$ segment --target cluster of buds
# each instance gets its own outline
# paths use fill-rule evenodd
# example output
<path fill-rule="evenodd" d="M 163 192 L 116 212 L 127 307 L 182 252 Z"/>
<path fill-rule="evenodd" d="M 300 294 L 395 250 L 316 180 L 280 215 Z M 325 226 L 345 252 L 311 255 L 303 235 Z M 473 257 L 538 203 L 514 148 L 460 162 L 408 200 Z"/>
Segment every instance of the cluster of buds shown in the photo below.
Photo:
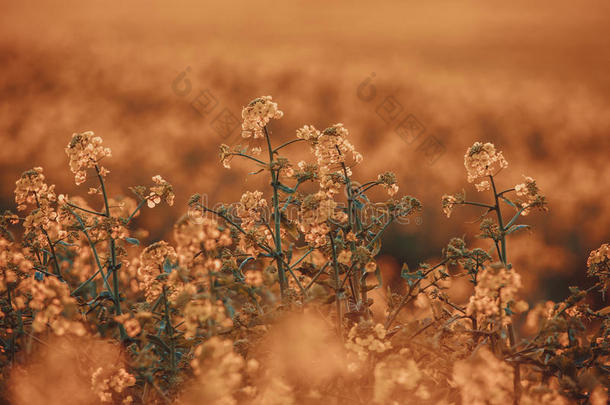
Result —
<path fill-rule="evenodd" d="M 473 146 L 468 149 L 464 157 L 464 165 L 467 171 L 469 184 L 482 178 L 496 175 L 501 169 L 505 168 L 509 165 L 501 152 L 496 150 L 495 146 L 491 143 L 486 143 L 476 142 Z M 488 190 L 490 187 L 489 181 L 483 180 L 475 185 L 478 191 Z"/>
<path fill-rule="evenodd" d="M 136 384 L 136 380 L 134 376 L 121 367 L 116 370 L 100 367 L 91 374 L 91 388 L 102 403 L 114 403 L 127 405 L 133 403 L 133 398 L 129 395 L 123 395 L 126 389 Z"/>
<path fill-rule="evenodd" d="M 588 275 L 598 277 L 603 284 L 603 289 L 606 290 L 610 287 L 610 244 L 604 243 L 597 249 L 591 252 L 587 261 Z"/>
<path fill-rule="evenodd" d="M 524 176 L 524 182 L 515 186 L 515 191 L 518 197 L 523 197 L 523 201 L 518 202 L 519 207 L 523 210 L 522 215 L 526 215 L 533 209 L 546 210 L 546 200 L 545 196 L 541 194 L 536 182 L 533 178 Z"/>
<path fill-rule="evenodd" d="M 68 145 L 65 150 L 69 158 L 70 169 L 74 173 L 76 185 L 79 185 L 85 182 L 87 177 L 87 169 L 96 168 L 101 176 L 105 176 L 109 172 L 103 167 L 99 166 L 99 162 L 105 157 L 111 157 L 111 152 L 110 148 L 101 146 L 103 141 L 101 137 L 95 136 L 93 132 L 88 131 L 86 132 L 73 134 L 72 140 Z"/>
<path fill-rule="evenodd" d="M 145 248 L 140 255 L 139 267 L 137 271 L 140 289 L 144 291 L 147 302 L 153 302 L 159 297 L 163 290 L 164 284 L 161 276 L 171 270 L 171 265 L 177 261 L 177 255 L 174 248 L 164 241 L 159 241 Z"/>
<path fill-rule="evenodd" d="M 247 106 L 243 108 L 242 113 L 243 122 L 242 125 L 242 137 L 247 138 L 253 137 L 254 139 L 264 137 L 263 130 L 270 120 L 271 119 L 281 119 L 284 113 L 278 109 L 277 103 L 273 102 L 271 96 L 263 96 L 252 101 Z"/>
<path fill-rule="evenodd" d="M 354 325 L 349 331 L 345 345 L 346 348 L 352 361 L 348 365 L 349 371 L 356 371 L 362 363 L 366 361 L 372 353 L 383 353 L 391 349 L 392 345 L 390 341 L 386 339 L 387 332 L 385 328 L 382 324 L 374 324 L 370 322 L 362 322 Z"/>
<path fill-rule="evenodd" d="M 160 175 L 155 175 L 152 179 L 155 184 L 156 185 L 150 188 L 150 192 L 147 198 L 147 203 L 148 207 L 153 208 L 164 200 L 168 205 L 172 206 L 174 202 L 175 196 L 173 189 L 170 183 L 163 179 Z"/>
<path fill-rule="evenodd" d="M 509 270 L 501 264 L 493 264 L 479 273 L 479 277 L 474 294 L 470 299 L 469 303 L 466 310 L 467 315 L 475 315 L 480 322 L 500 317 L 502 324 L 507 324 L 511 323 L 511 314 L 523 312 L 528 309 L 527 303 L 517 299 L 517 294 L 522 286 L 520 274 L 513 270 Z"/>

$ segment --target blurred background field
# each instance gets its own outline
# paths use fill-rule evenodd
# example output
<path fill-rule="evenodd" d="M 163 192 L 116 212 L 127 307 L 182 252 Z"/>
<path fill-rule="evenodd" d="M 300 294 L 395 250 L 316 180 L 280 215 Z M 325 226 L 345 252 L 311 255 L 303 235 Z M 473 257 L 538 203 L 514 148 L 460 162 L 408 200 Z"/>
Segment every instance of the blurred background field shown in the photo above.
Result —
<path fill-rule="evenodd" d="M 150 1 L 108 2 L 69 1 L 4 2 L 0 19 L 0 209 L 14 209 L 12 189 L 19 174 L 33 166 L 43 166 L 49 182 L 70 195 L 87 193 L 74 187 L 64 150 L 73 132 L 93 130 L 114 153 L 107 163 L 111 194 L 129 194 L 128 186 L 150 183 L 151 176 L 160 174 L 174 185 L 177 197 L 175 207 L 142 213 L 137 225 L 150 230 L 149 241 L 170 237 L 173 222 L 184 213 L 188 197 L 195 192 L 207 194 L 210 203 L 235 201 L 244 190 L 266 187 L 243 163 L 228 172 L 218 162 L 218 144 L 239 142 L 239 131 L 219 131 L 217 117 L 221 113 L 239 118 L 241 107 L 256 96 L 271 94 L 286 116 L 272 127 L 275 142 L 292 138 L 296 129 L 307 123 L 322 128 L 341 121 L 350 131 L 354 145 L 364 156 L 364 163 L 354 171 L 364 182 L 387 169 L 397 172 L 401 192 L 421 199 L 425 210 L 416 222 L 394 227 L 385 239 L 381 266 L 388 275 L 406 261 L 411 266 L 439 255 L 451 236 L 466 234 L 468 243 L 476 244 L 478 210 L 457 210 L 450 220 L 440 210 L 440 195 L 465 190 L 472 199 L 481 197 L 467 184 L 462 155 L 475 140 L 494 142 L 510 162 L 500 186 L 514 186 L 524 174 L 534 177 L 547 196 L 550 210 L 546 215 L 534 213 L 525 219 L 535 227 L 509 240 L 509 258 L 524 277 L 530 300 L 566 297 L 565 285 L 584 281 L 587 252 L 610 240 L 610 166 L 610 74 L 610 3 L 599 1 L 512 2 L 508 3 L 431 1 L 349 2 L 345 1 L 249 2 Z M 411 114 L 422 127 L 412 143 L 398 135 L 395 127 Z M 442 145 L 434 159 L 419 146 L 429 138 Z M 390 101 L 400 113 L 393 119 L 381 113 Z M 287 154 L 299 160 L 307 152 L 298 147 Z M 215 100 L 215 108 L 202 112 L 202 100 Z"/>

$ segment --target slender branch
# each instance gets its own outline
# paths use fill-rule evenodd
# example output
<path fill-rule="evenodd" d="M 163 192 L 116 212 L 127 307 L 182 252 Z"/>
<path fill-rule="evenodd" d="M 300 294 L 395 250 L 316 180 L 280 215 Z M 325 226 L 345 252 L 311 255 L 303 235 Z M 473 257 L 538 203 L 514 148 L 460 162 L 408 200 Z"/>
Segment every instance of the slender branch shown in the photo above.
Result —
<path fill-rule="evenodd" d="M 363 190 L 358 190 L 356 194 L 352 197 L 355 198 L 356 198 L 363 194 L 370 189 L 382 183 L 378 181 L 373 181 L 375 182 L 368 182 L 372 184 L 370 184 L 362 189 Z M 362 188 L 364 186 L 362 186 L 358 188 Z"/>
<path fill-rule="evenodd" d="M 312 249 L 311 247 L 304 255 L 293 264 L 289 267 L 292 269 L 294 268 L 305 259 L 308 255 L 314 251 L 313 247 Z"/>
<path fill-rule="evenodd" d="M 488 204 L 476 202 L 468 201 L 465 201 L 459 204 L 468 205 L 469 205 L 487 208 L 491 210 L 493 210 L 496 208 L 493 206 Z"/>
<path fill-rule="evenodd" d="M 493 190 L 495 202 L 494 210 L 495 210 L 497 214 L 498 224 L 502 233 L 501 238 L 501 255 L 500 259 L 506 267 L 507 263 L 506 252 L 506 244 L 504 228 L 503 219 L 499 202 L 499 197 L 497 193 L 495 183 L 492 175 L 489 176 Z"/>
<path fill-rule="evenodd" d="M 138 205 L 126 220 L 127 222 L 128 223 L 129 223 L 146 202 L 148 199 L 149 198 L 144 198 L 146 199 L 141 200 Z"/>
<path fill-rule="evenodd" d="M 165 285 L 162 291 L 163 295 L 164 307 L 164 318 L 166 326 L 165 328 L 166 334 L 169 338 L 170 342 L 170 361 L 171 371 L 172 375 L 176 373 L 176 361 L 175 348 L 174 333 L 174 329 L 171 322 L 169 302 L 168 302 Z"/>
<path fill-rule="evenodd" d="M 393 217 L 391 217 L 386 223 L 383 227 L 375 236 L 369 243 L 367 246 L 367 249 L 370 249 L 374 244 L 382 235 L 386 229 L 393 221 Z"/>
<path fill-rule="evenodd" d="M 304 287 L 302 285 L 298 278 L 293 271 L 293 270 L 286 262 L 286 268 L 288 271 L 292 276 L 300 290 L 303 295 L 305 295 L 306 291 Z"/>
<path fill-rule="evenodd" d="M 68 201 L 64 202 L 69 206 L 82 211 L 99 216 L 107 216 L 103 213 L 102 213 L 84 208 L 72 203 Z"/>
<path fill-rule="evenodd" d="M 305 141 L 305 139 L 300 139 L 300 138 L 298 139 L 294 139 L 286 142 L 282 144 L 273 150 L 273 153 L 275 153 L 281 149 L 291 144 L 302 141 Z"/>
<path fill-rule="evenodd" d="M 273 152 L 267 127 L 265 125 L 264 130 L 265 136 L 268 148 L 269 158 L 269 168 L 270 168 L 273 191 L 273 207 L 274 211 L 275 239 L 275 252 L 276 262 L 278 269 L 278 274 L 280 286 L 280 295 L 283 300 L 287 286 L 287 282 L 285 272 L 283 266 L 283 254 L 281 242 L 280 215 L 278 189 L 278 171 L 273 168 L 274 159 Z"/>
<path fill-rule="evenodd" d="M 268 164 L 260 160 L 249 155 L 238 152 L 233 152 L 235 153 L 231 153 L 232 155 L 247 158 L 256 162 L 256 163 L 260 164 L 264 166 L 268 166 Z"/>
<path fill-rule="evenodd" d="M 446 258 L 426 271 L 424 275 L 415 282 L 412 287 L 410 287 L 408 292 L 404 295 L 401 301 L 396 309 L 390 316 L 387 320 L 385 324 L 386 331 L 391 325 L 394 321 L 401 310 L 410 302 L 412 297 L 411 293 L 417 288 L 426 275 L 430 274 L 431 272 L 445 264 L 450 260 Z"/>
<path fill-rule="evenodd" d="M 493 175 L 489 176 L 493 191 L 495 202 L 495 210 L 497 214 L 498 222 L 501 232 L 501 237 L 500 241 L 501 245 L 501 260 L 506 268 L 508 265 L 506 250 L 506 231 L 503 223 L 503 219 L 499 202 L 499 197 L 494 180 Z M 513 405 L 519 405 L 522 391 L 521 382 L 520 366 L 517 362 L 514 366 L 513 386 L 514 390 L 514 398 Z M 507 327 L 509 338 L 509 342 L 512 348 L 515 344 L 516 340 L 514 328 L 511 322 Z M 514 220 L 521 213 L 521 210 L 515 217 Z"/>
<path fill-rule="evenodd" d="M 60 280 L 63 280 L 56 253 L 54 248 L 54 244 L 52 242 L 48 233 L 41 224 L 40 228 L 48 243 L 50 248 L 53 261 L 55 270 L 57 275 Z M 37 193 L 34 193 L 34 195 L 38 209 L 41 209 L 41 206 L 39 202 Z M 48 261 L 46 264 L 48 265 Z"/>
<path fill-rule="evenodd" d="M 518 218 L 522 212 L 527 208 L 525 207 L 524 207 L 520 209 L 506 225 L 503 230 L 504 232 L 508 230 L 514 223 Z"/>
<path fill-rule="evenodd" d="M 98 273 L 101 273 L 105 285 L 109 293 L 113 296 L 113 292 L 108 282 L 106 277 L 104 276 L 103 267 L 101 264 L 97 250 L 88 232 L 87 231 L 84 223 L 78 214 L 76 214 L 73 210 L 69 209 L 69 210 L 79 223 L 81 226 L 82 230 L 88 241 L 90 246 L 96 263 L 98 267 L 98 271 L 89 280 L 93 280 Z M 83 284 L 76 289 L 78 290 L 85 286 Z M 74 295 L 76 291 L 72 291 L 72 295 Z"/>
<path fill-rule="evenodd" d="M 113 284 L 115 308 L 116 315 L 121 315 L 122 311 L 120 303 L 120 294 L 119 290 L 118 267 L 116 261 L 116 256 L 115 241 L 111 234 L 109 236 L 109 247 L 111 262 L 110 262 L 113 279 Z M 95 168 L 101 187 L 104 202 L 106 218 L 111 219 L 110 211 L 110 207 L 108 202 L 108 198 L 103 177 L 101 174 L 99 166 L 96 163 Z M 118 326 L 121 340 L 125 340 L 127 336 L 126 332 L 122 324 L 119 323 Z"/>
<path fill-rule="evenodd" d="M 329 266 L 330 262 L 326 262 L 328 263 L 324 264 L 312 279 L 308 285 L 305 288 L 306 291 L 310 289 L 311 287 L 315 282 L 322 273 L 323 275 L 324 270 Z"/>
<path fill-rule="evenodd" d="M 342 319 L 342 314 L 341 301 L 339 297 L 340 293 L 339 280 L 339 269 L 337 260 L 336 247 L 334 242 L 334 238 L 331 231 L 329 237 L 331 243 L 332 251 L 332 259 L 334 272 L 335 292 L 335 298 L 337 314 L 337 328 L 339 336 L 343 340 Z"/>

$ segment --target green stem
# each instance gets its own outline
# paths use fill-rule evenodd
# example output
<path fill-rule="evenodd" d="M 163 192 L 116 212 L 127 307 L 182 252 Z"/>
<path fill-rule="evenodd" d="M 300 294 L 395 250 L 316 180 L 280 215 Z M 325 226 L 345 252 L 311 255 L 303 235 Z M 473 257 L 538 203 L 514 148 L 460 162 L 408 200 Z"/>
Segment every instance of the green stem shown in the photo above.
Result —
<path fill-rule="evenodd" d="M 274 219 L 275 231 L 274 235 L 275 243 L 275 258 L 278 270 L 278 275 L 280 286 L 280 295 L 283 300 L 287 286 L 287 281 L 285 272 L 283 266 L 283 253 L 281 243 L 280 214 L 278 191 L 278 171 L 273 168 L 274 158 L 273 156 L 274 152 L 272 148 L 268 131 L 265 125 L 264 130 L 265 136 L 268 148 L 269 158 L 269 166 L 271 174 L 271 184 L 273 188 L 273 199 Z"/>
<path fill-rule="evenodd" d="M 175 349 L 174 332 L 173 327 L 171 323 L 170 309 L 168 300 L 167 299 L 166 289 L 164 285 L 163 290 L 164 310 L 164 316 L 166 325 L 165 330 L 170 342 L 170 360 L 171 372 L 173 376 L 176 371 L 176 362 Z"/>
<path fill-rule="evenodd" d="M 288 141 L 274 149 L 272 153 L 276 153 L 281 149 L 291 144 L 302 141 L 305 141 L 305 139 L 295 139 Z"/>
<path fill-rule="evenodd" d="M 500 244 L 501 250 L 501 255 L 500 259 L 505 266 L 507 266 L 506 247 L 506 243 L 504 227 L 499 201 L 499 197 L 497 193 L 495 183 L 492 175 L 489 176 L 493 190 L 495 202 L 495 206 L 492 208 L 496 211 L 498 222 L 499 227 L 501 231 L 501 240 L 500 238 L 501 246 Z"/>
<path fill-rule="evenodd" d="M 382 228 L 374 237 L 369 243 L 367 246 L 367 249 L 371 249 L 374 244 L 382 235 L 386 229 L 393 221 L 393 217 L 390 217 L 390 221 L 389 219 Z"/>
<path fill-rule="evenodd" d="M 291 267 L 286 263 L 286 268 L 293 278 L 294 279 L 302 294 L 305 295 L 306 291 L 298 279 L 298 278 Z"/>
<path fill-rule="evenodd" d="M 321 274 L 323 274 L 324 271 L 329 264 L 328 261 L 326 264 L 322 266 L 316 275 L 312 278 L 310 282 L 305 288 L 306 291 L 310 289 L 311 287 L 315 282 Z"/>
<path fill-rule="evenodd" d="M 292 265 L 289 267 L 293 269 L 306 258 L 309 254 L 313 252 L 315 250 L 312 248 L 310 248 L 305 254 Z"/>
<path fill-rule="evenodd" d="M 401 310 L 411 301 L 412 293 L 419 285 L 424 278 L 433 271 L 439 267 L 447 263 L 450 260 L 446 258 L 425 272 L 422 277 L 418 279 L 404 296 L 396 309 L 390 316 L 386 321 L 385 326 L 386 330 L 389 329 L 392 324 Z"/>
<path fill-rule="evenodd" d="M 147 200 L 146 198 L 142 200 L 141 200 L 138 205 L 134 210 L 131 215 L 126 219 L 127 223 L 129 223 L 132 219 L 142 207 Z"/>
<path fill-rule="evenodd" d="M 68 201 L 66 201 L 66 204 L 69 206 L 82 211 L 99 216 L 107 216 L 103 213 L 83 208 L 79 206 Z"/>
<path fill-rule="evenodd" d="M 223 214 L 207 207 L 202 204 L 198 204 L 204 212 L 209 212 L 221 218 L 240 232 L 245 235 L 248 233 L 240 226 L 231 220 L 230 218 Z M 273 249 L 265 244 L 257 244 L 258 248 L 259 247 L 269 254 L 273 256 Z"/>
<path fill-rule="evenodd" d="M 508 268 L 508 264 L 506 250 L 506 231 L 503 223 L 503 219 L 499 202 L 499 195 L 496 188 L 494 180 L 492 175 L 489 176 L 493 190 L 495 202 L 495 210 L 497 214 L 498 224 L 501 231 L 501 261 L 503 262 L 504 266 Z M 514 391 L 514 396 L 513 405 L 519 405 L 521 396 L 521 385 L 520 366 L 518 363 L 514 365 L 513 385 Z M 512 323 L 509 323 L 507 327 L 509 338 L 510 347 L 514 347 L 516 342 L 515 332 Z M 521 213 L 519 212 L 514 219 Z"/>
<path fill-rule="evenodd" d="M 353 198 L 357 198 L 362 195 L 367 191 L 372 188 L 382 183 L 378 182 L 380 181 L 376 181 L 374 182 L 370 182 L 368 183 L 372 183 L 367 186 L 366 187 L 362 186 L 360 188 L 365 187 L 362 189 L 357 191 L 357 192 Z"/>
<path fill-rule="evenodd" d="M 341 162 L 343 173 L 345 178 L 348 207 L 348 219 L 349 231 L 356 233 L 361 231 L 361 227 L 355 230 L 354 211 L 354 199 L 367 190 L 367 188 L 358 192 L 355 198 L 353 192 L 351 179 L 350 179 L 345 163 Z M 361 301 L 365 304 L 367 300 L 366 293 L 367 295 L 366 288 L 361 288 L 360 283 L 360 275 L 355 272 L 351 275 L 347 274 L 350 279 L 350 286 L 352 291 L 352 295 L 355 302 Z M 355 242 L 351 241 L 349 242 L 351 254 L 354 254 L 356 250 Z M 342 155 L 340 148 L 336 146 L 337 151 L 340 156 Z M 370 182 L 372 183 L 369 187 L 375 186 L 376 182 Z M 360 293 L 360 297 L 356 296 L 358 291 Z M 357 270 L 363 271 L 361 268 Z"/>
<path fill-rule="evenodd" d="M 488 204 L 476 202 L 469 201 L 465 201 L 460 204 L 466 205 L 470 205 L 487 208 L 491 210 L 493 210 L 496 208 L 493 206 Z"/>
<path fill-rule="evenodd" d="M 525 207 L 523 208 L 521 208 L 506 225 L 503 231 L 507 231 L 514 223 L 525 209 Z"/>
<path fill-rule="evenodd" d="M 57 256 L 55 252 L 54 246 L 47 231 L 41 226 L 40 228 L 47 241 L 49 245 L 54 265 L 55 270 L 57 275 L 60 280 L 63 280 L 61 273 Z M 38 198 L 38 196 L 35 192 L 34 195 L 38 209 L 42 209 L 41 208 Z M 45 264 L 48 265 L 48 262 Z"/>
<path fill-rule="evenodd" d="M 336 247 L 334 242 L 334 238 L 331 231 L 329 237 L 331 242 L 332 252 L 332 258 L 334 273 L 335 293 L 335 297 L 337 316 L 337 328 L 339 337 L 343 340 L 342 319 L 342 312 L 340 296 L 340 288 L 339 269 L 337 260 Z"/>
<path fill-rule="evenodd" d="M 121 315 L 122 313 L 120 302 L 119 281 L 117 271 L 118 273 L 118 267 L 116 261 L 115 239 L 109 234 L 109 248 L 111 261 L 110 263 L 113 279 L 113 284 L 115 308 L 115 315 Z M 105 216 L 109 219 L 111 218 L 110 211 L 110 207 L 108 202 L 108 198 L 105 186 L 105 184 L 98 165 L 96 165 L 95 168 L 101 187 L 105 209 Z M 127 336 L 126 332 L 122 324 L 119 323 L 118 326 L 121 340 L 125 340 Z"/>
<path fill-rule="evenodd" d="M 82 284 L 75 290 L 70 294 L 73 295 L 82 288 L 89 282 L 94 279 L 97 274 L 101 273 L 105 285 L 109 293 L 113 295 L 112 289 L 108 283 L 107 278 L 104 274 L 100 259 L 94 244 L 90 236 L 87 231 L 84 223 L 78 214 L 76 214 L 73 210 L 69 209 L 69 210 L 79 223 L 81 226 L 82 230 L 86 237 L 92 250 L 94 257 L 96 263 L 98 267 L 98 271 L 88 280 Z"/>
<path fill-rule="evenodd" d="M 264 162 L 249 155 L 247 155 L 242 153 L 234 152 L 236 153 L 232 153 L 232 155 L 243 157 L 254 161 L 259 164 L 264 165 L 262 166 L 266 166 L 268 165 Z"/>

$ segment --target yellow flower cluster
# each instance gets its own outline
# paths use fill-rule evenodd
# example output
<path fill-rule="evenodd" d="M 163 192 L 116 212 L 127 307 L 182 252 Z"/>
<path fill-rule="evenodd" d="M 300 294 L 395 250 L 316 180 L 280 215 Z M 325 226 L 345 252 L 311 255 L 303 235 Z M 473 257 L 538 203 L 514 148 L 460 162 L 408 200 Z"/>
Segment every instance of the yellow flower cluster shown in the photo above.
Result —
<path fill-rule="evenodd" d="M 460 199 L 453 195 L 449 195 L 445 194 L 446 195 L 443 195 L 441 200 L 443 212 L 447 217 L 449 219 L 451 215 L 455 206 L 459 204 L 461 202 Z"/>
<path fill-rule="evenodd" d="M 25 172 L 21 175 L 20 179 L 16 181 L 15 196 L 15 200 L 18 210 L 22 211 L 26 209 L 27 205 L 32 205 L 44 211 L 49 207 L 50 203 L 57 201 L 57 197 L 55 193 L 55 186 L 46 184 L 42 167 L 36 167 Z"/>
<path fill-rule="evenodd" d="M 317 142 L 318 138 L 321 136 L 321 132 L 314 127 L 315 126 L 306 125 L 296 131 L 296 135 L 298 139 L 302 139 L 310 142 L 313 143 Z"/>
<path fill-rule="evenodd" d="M 496 150 L 495 146 L 491 143 L 485 143 L 477 142 L 468 149 L 464 157 L 464 165 L 467 171 L 468 178 L 468 182 L 471 183 L 479 179 L 497 174 L 501 169 L 505 168 L 509 165 L 501 152 Z M 488 180 L 483 180 L 475 185 L 478 191 L 488 190 L 491 186 Z"/>
<path fill-rule="evenodd" d="M 126 332 L 129 337 L 134 337 L 140 334 L 142 330 L 139 320 L 126 313 L 124 314 L 113 317 L 115 321 L 121 323 L 124 327 Z"/>
<path fill-rule="evenodd" d="M 367 360 L 371 353 L 384 353 L 392 348 L 391 342 L 385 340 L 387 332 L 385 328 L 382 324 L 378 324 L 374 325 L 369 322 L 363 322 L 353 326 L 350 330 L 346 339 L 345 346 L 348 351 L 351 362 L 348 365 L 348 370 L 355 371 L 359 369 L 361 364 Z"/>
<path fill-rule="evenodd" d="M 35 311 L 35 317 L 32 324 L 35 332 L 40 333 L 44 331 L 49 327 L 57 337 L 69 333 L 79 336 L 86 335 L 86 330 L 81 322 L 73 320 L 79 314 L 77 301 L 70 294 L 69 286 L 54 277 L 45 277 L 43 281 L 39 281 L 31 277 L 22 281 L 19 286 L 22 294 L 14 298 L 15 304 L 18 309 L 24 309 L 26 305 L 26 296 L 32 296 L 27 306 Z"/>
<path fill-rule="evenodd" d="M 495 317 L 501 317 L 502 323 L 507 324 L 511 322 L 510 313 L 513 312 L 518 313 L 527 310 L 527 304 L 523 301 L 517 301 L 517 294 L 522 285 L 520 275 L 512 269 L 508 270 L 503 265 L 495 264 L 480 272 L 473 296 L 471 296 L 467 309 L 467 315 L 476 315 L 479 322 Z"/>
<path fill-rule="evenodd" d="M 597 249 L 592 251 L 589 256 L 587 261 L 588 273 L 591 276 L 597 276 L 604 285 L 604 289 L 607 290 L 610 285 L 610 244 L 604 243 Z"/>
<path fill-rule="evenodd" d="M 233 395 L 240 385 L 242 381 L 242 374 L 245 364 L 244 359 L 233 351 L 233 342 L 230 340 L 224 340 L 216 336 L 214 336 L 199 346 L 195 349 L 194 358 L 191 362 L 191 366 L 196 377 L 200 383 L 193 387 L 193 392 L 188 393 L 186 397 L 194 399 L 192 403 L 197 403 L 215 405 L 233 405 L 237 403 Z"/>
<path fill-rule="evenodd" d="M 17 281 L 17 277 L 16 270 L 26 274 L 30 274 L 33 267 L 32 262 L 27 259 L 23 252 L 19 250 L 16 244 L 0 236 L 0 292 L 6 291 L 7 285 L 9 283 L 13 283 Z"/>
<path fill-rule="evenodd" d="M 221 162 L 224 168 L 229 169 L 231 168 L 230 163 L 231 158 L 233 154 L 232 153 L 231 149 L 228 145 L 224 144 L 220 144 L 220 150 L 219 154 Z"/>
<path fill-rule="evenodd" d="M 304 233 L 306 242 L 313 246 L 323 246 L 326 242 L 327 235 L 330 231 L 330 227 L 327 221 L 331 220 L 342 223 L 347 220 L 347 214 L 336 209 L 337 203 L 325 193 L 321 191 L 310 195 L 304 198 L 300 208 L 299 223 L 300 230 Z"/>
<path fill-rule="evenodd" d="M 522 215 L 526 215 L 534 208 L 538 208 L 546 211 L 546 198 L 540 194 L 540 191 L 534 179 L 530 177 L 524 176 L 525 183 L 516 184 L 515 189 L 517 196 L 525 198 L 523 202 L 518 203 L 523 210 Z"/>
<path fill-rule="evenodd" d="M 139 267 L 137 272 L 140 289 L 144 291 L 147 302 L 153 302 L 159 297 L 162 291 L 164 283 L 157 277 L 165 273 L 164 266 L 167 263 L 175 263 L 177 260 L 177 255 L 174 248 L 164 241 L 159 241 L 145 248 L 141 253 Z"/>
<path fill-rule="evenodd" d="M 207 263 L 207 258 L 199 253 L 203 250 L 206 252 L 212 252 L 218 249 L 230 246 L 233 242 L 228 227 L 220 231 L 218 222 L 214 219 L 206 217 L 187 218 L 185 217 L 176 223 L 174 230 L 174 237 L 177 247 L 178 259 L 181 266 L 187 267 L 191 267 L 195 265 L 194 260 L 199 256 L 202 260 L 206 259 L 206 263 L 216 270 L 218 268 L 218 264 Z"/>
<path fill-rule="evenodd" d="M 409 349 L 403 349 L 397 354 L 393 354 L 388 356 L 376 364 L 374 370 L 374 376 L 375 380 L 373 397 L 376 403 L 381 404 L 392 403 L 388 402 L 393 398 L 404 396 L 400 394 L 402 390 L 413 390 L 418 388 L 414 394 L 418 398 L 425 401 L 430 398 L 430 394 L 424 385 L 419 385 L 423 375 L 413 358 L 406 359 L 404 355 Z"/>
<path fill-rule="evenodd" d="M 250 270 L 246 272 L 245 273 L 245 282 L 249 285 L 255 287 L 260 287 L 263 283 L 263 276 L 261 271 L 254 270 Z"/>
<path fill-rule="evenodd" d="M 471 358 L 457 362 L 454 366 L 453 373 L 453 381 L 459 388 L 461 395 L 462 403 L 476 405 L 503 405 L 512 403 L 513 394 L 512 379 L 512 368 L 507 364 L 496 358 L 487 348 L 483 347 Z"/>
<path fill-rule="evenodd" d="M 125 390 L 127 388 L 135 385 L 136 381 L 135 377 L 129 373 L 122 367 L 115 371 L 111 369 L 110 370 L 103 367 L 99 367 L 92 373 L 91 380 L 91 388 L 102 403 L 129 404 L 133 403 L 133 398 L 129 395 L 125 396 L 122 398 L 117 398 L 122 402 L 117 402 L 113 396 L 120 396 Z"/>
<path fill-rule="evenodd" d="M 236 215 L 241 219 L 241 227 L 247 234 L 241 235 L 240 246 L 244 251 L 254 254 L 259 243 L 273 243 L 273 236 L 268 227 L 263 226 L 265 211 L 268 202 L 263 198 L 263 193 L 259 191 L 249 192 L 243 194 L 236 208 Z M 280 234 L 284 235 L 285 231 L 282 229 Z M 256 243 L 252 243 L 256 240 Z"/>
<path fill-rule="evenodd" d="M 277 103 L 273 102 L 271 96 L 264 96 L 251 101 L 242 111 L 242 117 L 243 121 L 242 126 L 242 137 L 247 138 L 253 137 L 254 139 L 264 137 L 263 128 L 269 123 L 270 119 L 281 119 L 284 113 L 278 109 Z"/>
<path fill-rule="evenodd" d="M 326 129 L 317 138 L 313 144 L 314 154 L 317 160 L 319 174 L 320 188 L 331 196 L 338 193 L 341 189 L 344 175 L 343 170 L 347 155 L 351 154 L 356 164 L 362 162 L 362 155 L 355 151 L 354 146 L 346 139 L 350 132 L 340 123 Z M 345 170 L 348 176 L 352 175 L 350 167 L 346 165 Z"/>
<path fill-rule="evenodd" d="M 75 181 L 78 186 L 85 182 L 87 175 L 86 173 L 87 169 L 96 167 L 104 157 L 111 157 L 111 149 L 102 146 L 102 138 L 94 135 L 91 130 L 86 132 L 73 134 L 72 140 L 68 145 L 65 150 L 69 158 L 69 163 L 71 171 L 75 174 Z M 108 173 L 106 169 L 100 166 L 99 171 L 102 176 Z"/>
<path fill-rule="evenodd" d="M 241 196 L 240 203 L 237 208 L 236 214 L 242 221 L 241 225 L 244 230 L 249 231 L 255 229 L 258 223 L 261 219 L 261 214 L 263 214 L 263 209 L 267 207 L 267 202 L 263 197 L 263 193 L 259 191 L 252 191 L 254 192 L 247 191 Z"/>
<path fill-rule="evenodd" d="M 168 205 L 172 206 L 174 202 L 175 195 L 173 191 L 173 188 L 170 183 L 163 179 L 160 175 L 155 175 L 152 179 L 156 185 L 150 188 L 150 193 L 147 199 L 147 203 L 148 207 L 153 208 L 157 205 L 160 204 L 161 200 L 165 200 Z"/>
<path fill-rule="evenodd" d="M 186 330 L 185 335 L 185 339 L 190 339 L 196 336 L 199 328 L 209 326 L 208 322 L 212 321 L 214 326 L 217 325 L 223 328 L 230 328 L 233 324 L 231 318 L 227 316 L 224 306 L 221 301 L 214 302 L 208 299 L 197 299 L 188 302 L 184 310 L 184 325 Z"/>
<path fill-rule="evenodd" d="M 387 172 L 382 174 L 378 175 L 378 181 L 386 191 L 391 197 L 397 194 L 399 187 L 397 183 L 396 177 L 394 173 L 390 172 Z"/>
<path fill-rule="evenodd" d="M 33 208 L 26 217 L 23 222 L 23 227 L 26 232 L 24 238 L 28 240 L 30 245 L 43 246 L 49 249 L 50 238 L 60 239 L 66 236 L 66 232 L 61 227 L 59 223 L 60 217 L 54 206 L 59 199 L 55 192 L 55 186 L 46 184 L 42 168 L 37 167 L 23 173 L 20 178 L 16 181 L 15 194 L 15 201 L 19 211 L 25 210 L 30 204 Z M 16 216 L 10 221 L 14 223 L 18 221 Z"/>

